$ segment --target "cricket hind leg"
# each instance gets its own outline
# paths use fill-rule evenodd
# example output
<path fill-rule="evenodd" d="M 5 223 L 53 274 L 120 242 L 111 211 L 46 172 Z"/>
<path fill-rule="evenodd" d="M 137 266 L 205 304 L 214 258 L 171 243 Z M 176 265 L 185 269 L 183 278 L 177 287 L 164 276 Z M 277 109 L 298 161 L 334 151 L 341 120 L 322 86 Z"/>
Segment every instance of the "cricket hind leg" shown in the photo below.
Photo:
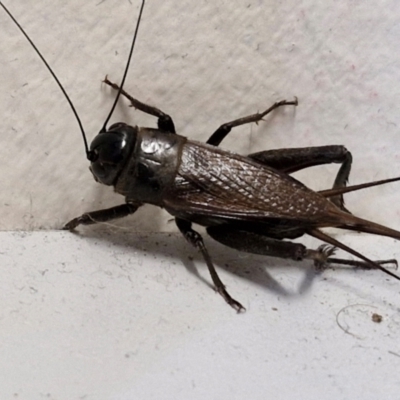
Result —
<path fill-rule="evenodd" d="M 232 129 L 232 128 L 254 122 L 256 123 L 262 120 L 264 116 L 265 116 L 274 110 L 282 106 L 291 105 L 298 106 L 298 101 L 296 97 L 293 101 L 282 100 L 273 104 L 273 105 L 263 112 L 261 113 L 257 113 L 234 120 L 223 124 L 213 133 L 207 141 L 207 144 L 218 146 L 222 141 L 229 133 Z"/>
<path fill-rule="evenodd" d="M 134 213 L 140 206 L 131 203 L 127 203 L 121 205 L 106 209 L 85 213 L 78 217 L 73 219 L 66 224 L 63 228 L 65 230 L 71 230 L 75 229 L 78 225 L 91 225 L 96 223 L 105 222 L 115 219 L 122 218 L 129 215 Z"/>
<path fill-rule="evenodd" d="M 318 239 L 330 244 L 331 245 L 341 249 L 345 251 L 350 254 L 351 254 L 364 261 L 366 267 L 373 269 L 378 269 L 390 276 L 400 281 L 400 277 L 382 266 L 382 262 L 378 262 L 370 260 L 362 254 L 349 247 L 330 236 L 317 229 L 313 229 L 309 231 L 308 230 L 307 234 Z M 396 260 L 394 260 L 397 268 L 397 264 L 398 265 Z"/>
<path fill-rule="evenodd" d="M 191 222 L 181 219 L 177 218 L 175 220 L 178 227 L 181 232 L 187 241 L 191 244 L 201 252 L 209 270 L 212 280 L 215 286 L 217 292 L 224 298 L 226 302 L 238 312 L 245 311 L 245 308 L 237 301 L 231 297 L 225 288 L 225 286 L 219 277 L 216 271 L 210 256 L 206 248 L 203 240 L 200 234 L 191 228 Z"/>
<path fill-rule="evenodd" d="M 302 148 L 296 148 L 269 150 L 250 154 L 247 156 L 256 161 L 286 173 L 290 174 L 305 168 L 332 163 L 340 163 L 341 165 L 337 174 L 333 185 L 333 189 L 341 188 L 346 186 L 348 182 L 352 163 L 352 155 L 344 146 L 338 145 L 323 146 Z M 329 197 L 330 201 L 344 211 L 348 212 L 344 206 L 343 194 Z"/>
<path fill-rule="evenodd" d="M 172 133 L 176 133 L 174 124 L 172 118 L 167 114 L 155 107 L 144 103 L 134 98 L 130 95 L 122 88 L 121 94 L 127 98 L 131 102 L 131 106 L 147 114 L 154 116 L 158 119 L 158 128 L 162 131 Z M 109 81 L 107 75 L 103 82 L 110 86 L 115 90 L 119 90 L 119 86 L 116 84 Z"/>
<path fill-rule="evenodd" d="M 354 267 L 369 268 L 377 268 L 384 264 L 392 263 L 397 264 L 397 260 L 387 260 L 375 261 L 379 266 L 371 266 L 370 262 L 349 260 L 330 257 L 335 253 L 336 246 L 321 245 L 317 250 L 309 249 L 301 243 L 280 240 L 266 236 L 262 234 L 239 229 L 232 225 L 227 224 L 216 226 L 208 227 L 207 232 L 213 239 L 231 248 L 248 253 L 301 261 L 308 259 L 312 261 L 317 270 L 322 270 L 333 264 L 346 265 Z"/>
<path fill-rule="evenodd" d="M 265 151 L 251 154 L 248 157 L 260 163 L 289 174 L 302 169 L 314 166 L 332 163 L 342 163 L 338 172 L 333 185 L 333 189 L 345 187 L 348 181 L 352 162 L 352 155 L 344 146 L 336 145 L 331 146 L 325 146 L 306 148 L 282 149 Z M 298 101 L 296 97 L 294 101 L 283 100 L 275 103 L 269 108 L 263 112 L 237 119 L 221 125 L 211 136 L 207 141 L 207 144 L 217 146 L 221 143 L 234 127 L 240 126 L 249 123 L 260 121 L 265 116 L 274 110 L 282 106 L 291 105 L 298 106 Z M 344 211 L 348 212 L 344 206 L 343 194 L 330 197 L 330 201 Z"/>

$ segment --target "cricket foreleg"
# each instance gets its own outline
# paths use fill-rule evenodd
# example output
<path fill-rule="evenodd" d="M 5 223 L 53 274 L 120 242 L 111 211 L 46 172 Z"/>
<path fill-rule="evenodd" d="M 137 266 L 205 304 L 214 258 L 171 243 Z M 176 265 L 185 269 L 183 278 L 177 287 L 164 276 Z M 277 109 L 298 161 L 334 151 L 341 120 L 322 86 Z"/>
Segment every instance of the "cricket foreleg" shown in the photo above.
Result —
<path fill-rule="evenodd" d="M 343 146 L 337 145 L 326 146 L 269 150 L 250 154 L 248 157 L 263 164 L 289 174 L 305 168 L 332 163 L 340 163 L 341 165 L 334 182 L 333 189 L 345 187 L 348 181 L 352 163 L 352 154 Z M 347 211 L 344 206 L 343 194 L 330 197 L 330 201 L 343 210 Z"/>
<path fill-rule="evenodd" d="M 134 213 L 139 207 L 139 205 L 129 203 L 106 209 L 85 213 L 79 217 L 73 219 L 66 224 L 63 228 L 65 230 L 71 230 L 75 229 L 79 225 L 89 225 L 101 222 L 106 222 L 115 219 L 121 218 L 129 215 Z"/>
<path fill-rule="evenodd" d="M 282 106 L 291 105 L 298 106 L 298 101 L 296 97 L 295 100 L 291 101 L 282 100 L 273 104 L 273 105 L 263 112 L 254 114 L 231 121 L 220 126 L 211 136 L 207 141 L 207 144 L 218 146 L 227 135 L 228 135 L 232 128 L 246 124 L 254 122 L 256 123 L 260 121 L 268 114 L 274 110 Z"/>
<path fill-rule="evenodd" d="M 172 119 L 169 115 L 164 113 L 164 112 L 157 108 L 144 103 L 134 98 L 130 95 L 122 88 L 121 94 L 127 98 L 131 102 L 131 106 L 143 112 L 158 118 L 158 128 L 163 131 L 171 133 L 176 133 L 174 124 Z M 116 84 L 109 81 L 107 75 L 103 82 L 110 86 L 115 90 L 119 90 L 119 86 Z"/>
<path fill-rule="evenodd" d="M 329 264 L 336 264 L 347 265 L 357 267 L 371 268 L 371 262 L 349 260 L 330 257 L 334 254 L 335 248 L 334 246 L 321 245 L 317 250 L 309 249 L 301 243 L 297 243 L 275 239 L 256 233 L 237 229 L 233 226 L 228 224 L 219 226 L 207 227 L 207 233 L 215 240 L 227 246 L 237 250 L 250 253 L 300 261 L 308 259 L 313 261 L 316 268 L 319 270 L 326 268 Z M 378 264 L 377 269 L 382 264 L 392 263 L 398 265 L 395 259 L 372 262 Z"/>
<path fill-rule="evenodd" d="M 176 223 L 179 229 L 187 241 L 200 251 L 202 254 L 209 270 L 212 280 L 215 286 L 217 292 L 224 298 L 227 303 L 231 306 L 238 312 L 245 311 L 245 309 L 239 302 L 232 298 L 226 290 L 225 286 L 219 277 L 212 262 L 211 258 L 205 246 L 202 238 L 200 234 L 192 229 L 190 222 L 182 219 L 176 218 Z"/>

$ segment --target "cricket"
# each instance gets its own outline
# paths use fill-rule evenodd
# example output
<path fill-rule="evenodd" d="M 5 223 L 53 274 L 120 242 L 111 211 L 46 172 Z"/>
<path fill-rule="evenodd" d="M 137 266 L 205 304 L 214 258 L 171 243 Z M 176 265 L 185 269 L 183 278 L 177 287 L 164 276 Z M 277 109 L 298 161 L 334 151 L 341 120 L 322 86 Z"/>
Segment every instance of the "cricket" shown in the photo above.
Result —
<path fill-rule="evenodd" d="M 72 102 L 55 74 L 33 42 L 4 4 L 0 4 L 29 42 L 55 80 L 69 104 L 78 123 L 82 136 L 86 155 L 94 178 L 98 183 L 113 187 L 115 192 L 124 196 L 124 203 L 118 206 L 86 213 L 66 223 L 63 229 L 72 231 L 79 226 L 104 222 L 134 214 L 144 203 L 163 208 L 175 218 L 176 225 L 184 238 L 202 254 L 217 293 L 238 312 L 246 310 L 242 304 L 229 294 L 218 274 L 201 235 L 193 228 L 193 224 L 204 226 L 209 236 L 223 245 L 245 252 L 297 261 L 310 260 L 319 269 L 338 264 L 379 270 L 398 280 L 399 276 L 383 265 L 390 263 L 398 264 L 394 259 L 375 261 L 322 231 L 323 227 L 336 228 L 384 236 L 400 240 L 400 232 L 354 215 L 345 207 L 343 195 L 349 192 L 398 181 L 400 177 L 347 186 L 352 162 L 351 153 L 342 145 L 267 150 L 241 156 L 218 147 L 234 127 L 262 121 L 263 117 L 280 107 L 298 106 L 297 98 L 277 102 L 262 112 L 242 117 L 223 124 L 211 134 L 206 143 L 196 142 L 176 133 L 174 122 L 170 116 L 154 106 L 143 103 L 125 91 L 124 84 L 131 61 L 145 4 L 142 0 L 126 66 L 120 84 L 113 83 L 107 76 L 103 82 L 116 90 L 116 97 L 102 127 L 89 146 L 86 133 Z M 341 164 L 333 186 L 321 191 L 313 191 L 290 175 L 295 172 L 310 167 L 331 163 Z M 157 128 L 139 127 L 123 122 L 114 123 L 107 127 L 116 106 L 122 96 L 129 100 L 132 107 L 157 118 Z M 322 241 L 322 245 L 315 250 L 293 240 L 308 235 Z M 338 248 L 358 259 L 354 260 L 332 257 Z"/>

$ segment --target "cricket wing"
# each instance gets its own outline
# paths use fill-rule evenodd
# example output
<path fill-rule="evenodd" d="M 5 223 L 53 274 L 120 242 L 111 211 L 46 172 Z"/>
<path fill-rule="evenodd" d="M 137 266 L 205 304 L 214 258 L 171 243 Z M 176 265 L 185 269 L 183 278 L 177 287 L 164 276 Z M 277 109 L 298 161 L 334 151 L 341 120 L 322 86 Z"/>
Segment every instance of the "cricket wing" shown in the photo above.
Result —
<path fill-rule="evenodd" d="M 235 220 L 261 222 L 273 219 L 291 220 L 305 223 L 310 226 L 328 226 L 331 219 L 329 212 L 335 206 L 322 196 L 309 189 L 301 183 L 288 175 L 256 162 L 246 157 L 231 153 L 209 145 L 188 141 L 183 148 L 180 165 L 173 185 L 165 196 L 164 207 L 173 215 L 184 218 L 194 220 L 199 216 Z"/>

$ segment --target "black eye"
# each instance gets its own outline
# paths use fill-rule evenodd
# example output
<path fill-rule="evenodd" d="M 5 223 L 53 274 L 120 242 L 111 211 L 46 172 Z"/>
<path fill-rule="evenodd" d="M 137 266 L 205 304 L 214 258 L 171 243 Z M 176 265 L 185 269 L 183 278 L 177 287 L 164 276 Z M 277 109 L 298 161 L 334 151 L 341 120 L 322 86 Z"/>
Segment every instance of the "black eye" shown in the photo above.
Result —
<path fill-rule="evenodd" d="M 97 161 L 92 163 L 90 169 L 91 171 L 99 182 L 101 182 L 105 181 L 110 172 L 105 166 L 105 164 L 99 161 Z"/>
<path fill-rule="evenodd" d="M 108 131 L 97 135 L 91 144 L 90 149 L 92 155 L 91 170 L 95 177 L 98 181 L 107 185 L 113 185 L 126 162 L 133 148 L 135 141 L 137 129 L 124 124 L 120 123 L 118 124 L 114 124 Z"/>

